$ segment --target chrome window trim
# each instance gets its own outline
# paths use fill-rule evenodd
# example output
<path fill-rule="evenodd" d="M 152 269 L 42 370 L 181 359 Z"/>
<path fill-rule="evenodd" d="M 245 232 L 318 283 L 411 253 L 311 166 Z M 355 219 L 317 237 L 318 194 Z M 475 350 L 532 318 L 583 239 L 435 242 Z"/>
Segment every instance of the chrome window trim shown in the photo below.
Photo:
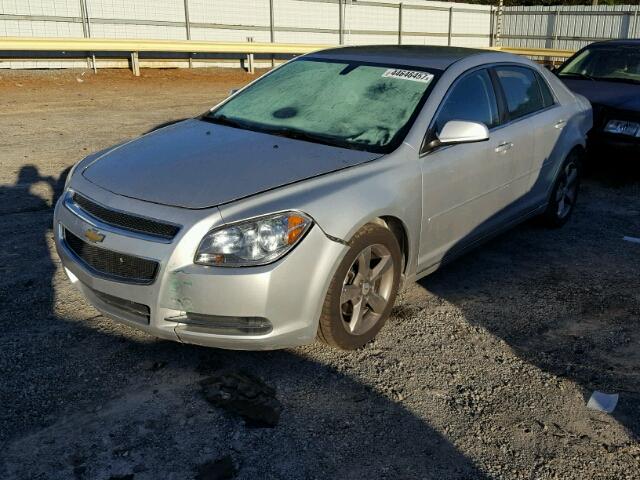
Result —
<path fill-rule="evenodd" d="M 526 115 L 510 121 L 496 127 L 490 130 L 491 131 L 497 130 L 511 125 L 524 120 L 529 119 L 534 116 L 539 114 L 550 110 L 559 107 L 559 104 L 556 103 L 552 105 L 536 111 Z"/>

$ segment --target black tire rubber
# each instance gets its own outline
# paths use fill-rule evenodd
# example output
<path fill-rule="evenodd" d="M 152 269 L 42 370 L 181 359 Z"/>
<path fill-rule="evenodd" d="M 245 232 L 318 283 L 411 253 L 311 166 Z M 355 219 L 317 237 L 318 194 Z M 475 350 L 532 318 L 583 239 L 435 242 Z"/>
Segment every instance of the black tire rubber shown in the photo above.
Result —
<path fill-rule="evenodd" d="M 547 208 L 543 214 L 541 214 L 540 219 L 543 225 L 549 228 L 559 228 L 566 224 L 572 215 L 579 196 L 579 190 L 582 171 L 583 166 L 580 152 L 573 150 L 567 157 L 560 168 L 558 175 L 554 183 Z M 576 189 L 576 196 L 569 212 L 565 217 L 558 216 L 558 203 L 556 199 L 557 191 L 560 186 L 565 169 L 570 162 L 575 163 L 578 174 Z"/>
<path fill-rule="evenodd" d="M 333 277 L 326 296 L 319 322 L 317 336 L 320 341 L 331 346 L 346 350 L 352 350 L 360 348 L 370 342 L 385 324 L 393 307 L 400 282 L 402 263 L 402 254 L 395 235 L 385 227 L 375 224 L 365 224 L 354 236 L 349 243 L 350 249 L 345 256 Z M 371 329 L 361 335 L 355 335 L 348 333 L 342 324 L 342 317 L 340 300 L 345 276 L 356 258 L 365 247 L 375 244 L 381 244 L 387 247 L 391 255 L 394 268 L 393 284 L 387 306 L 377 322 Z"/>

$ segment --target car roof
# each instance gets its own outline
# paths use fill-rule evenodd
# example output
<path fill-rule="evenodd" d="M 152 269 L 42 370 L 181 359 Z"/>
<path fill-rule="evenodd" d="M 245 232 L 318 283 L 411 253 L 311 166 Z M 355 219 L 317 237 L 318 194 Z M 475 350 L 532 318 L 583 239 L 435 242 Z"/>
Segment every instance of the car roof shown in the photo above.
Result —
<path fill-rule="evenodd" d="M 598 42 L 593 43 L 586 46 L 585 48 L 595 48 L 617 46 L 627 46 L 640 47 L 640 39 L 618 39 L 616 40 L 610 40 Z"/>
<path fill-rule="evenodd" d="M 357 61 L 425 68 L 439 70 L 443 70 L 459 60 L 476 54 L 487 53 L 487 50 L 458 47 L 414 45 L 370 45 L 366 46 L 351 46 L 336 48 L 332 48 L 312 53 L 304 57 L 309 58 L 334 60 Z"/>

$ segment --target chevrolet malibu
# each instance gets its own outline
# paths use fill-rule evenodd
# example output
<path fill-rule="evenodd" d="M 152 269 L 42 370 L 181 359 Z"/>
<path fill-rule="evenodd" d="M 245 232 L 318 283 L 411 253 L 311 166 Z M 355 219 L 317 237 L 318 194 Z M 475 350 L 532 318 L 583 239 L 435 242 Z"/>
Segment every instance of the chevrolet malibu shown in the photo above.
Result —
<path fill-rule="evenodd" d="M 449 47 L 377 46 L 330 49 L 297 58 L 263 76 L 199 117 L 177 123 L 85 158 L 73 167 L 54 213 L 56 247 L 69 279 L 104 315 L 162 338 L 215 347 L 238 349 L 274 349 L 309 343 L 316 338 L 338 348 L 355 349 L 371 341 L 387 321 L 400 285 L 421 278 L 485 240 L 533 216 L 555 228 L 564 224 L 572 213 L 578 193 L 580 161 L 593 117 L 587 99 L 572 93 L 553 75 L 527 59 L 503 53 Z"/>

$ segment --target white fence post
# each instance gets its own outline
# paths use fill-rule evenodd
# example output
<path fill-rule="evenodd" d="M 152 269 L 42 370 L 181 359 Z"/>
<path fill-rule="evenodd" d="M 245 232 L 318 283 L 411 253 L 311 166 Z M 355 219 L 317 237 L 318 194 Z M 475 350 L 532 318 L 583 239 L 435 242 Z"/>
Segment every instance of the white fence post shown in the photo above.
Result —
<path fill-rule="evenodd" d="M 184 0 L 184 7 L 185 27 L 185 31 L 187 40 L 191 40 L 190 20 L 188 0 Z M 189 54 L 188 62 L 189 64 L 189 68 L 193 68 L 193 63 L 192 54 Z"/>
<path fill-rule="evenodd" d="M 270 32 L 270 42 L 273 43 L 275 42 L 275 21 L 274 4 L 274 0 L 269 0 L 269 14 L 270 22 L 269 26 Z M 271 68 L 275 67 L 275 56 L 271 54 Z"/>
<path fill-rule="evenodd" d="M 452 40 L 453 20 L 453 7 L 449 7 L 448 22 L 448 30 L 447 41 L 447 45 L 450 46 L 452 45 Z"/>
<path fill-rule="evenodd" d="M 255 74 L 254 55 L 253 53 L 249 53 L 248 55 L 247 53 L 247 70 L 249 74 Z M 252 43 L 255 39 L 252 37 L 247 37 L 247 42 Z"/>
<path fill-rule="evenodd" d="M 134 75 L 135 76 L 140 76 L 139 56 L 138 52 L 131 52 L 131 68 Z"/>
<path fill-rule="evenodd" d="M 490 6 L 489 17 L 489 46 L 492 47 L 494 43 L 494 11 L 493 6 Z"/>
<path fill-rule="evenodd" d="M 83 29 L 83 34 L 84 38 L 90 38 L 91 36 L 88 8 L 86 0 L 80 0 L 80 5 L 81 17 Z M 97 72 L 97 65 L 96 60 L 95 53 L 91 52 L 89 57 L 87 57 L 87 65 L 91 67 L 96 74 Z"/>
<path fill-rule="evenodd" d="M 559 17 L 560 13 L 557 9 L 554 13 L 553 26 L 553 39 L 552 48 L 557 49 L 558 47 L 558 29 Z"/>
<path fill-rule="evenodd" d="M 338 27 L 339 45 L 343 45 L 344 43 L 344 15 L 343 8 L 344 0 L 338 0 L 339 14 L 338 23 Z"/>
<path fill-rule="evenodd" d="M 398 44 L 401 45 L 402 43 L 402 26 L 403 8 L 403 4 L 401 1 L 398 6 Z"/>

